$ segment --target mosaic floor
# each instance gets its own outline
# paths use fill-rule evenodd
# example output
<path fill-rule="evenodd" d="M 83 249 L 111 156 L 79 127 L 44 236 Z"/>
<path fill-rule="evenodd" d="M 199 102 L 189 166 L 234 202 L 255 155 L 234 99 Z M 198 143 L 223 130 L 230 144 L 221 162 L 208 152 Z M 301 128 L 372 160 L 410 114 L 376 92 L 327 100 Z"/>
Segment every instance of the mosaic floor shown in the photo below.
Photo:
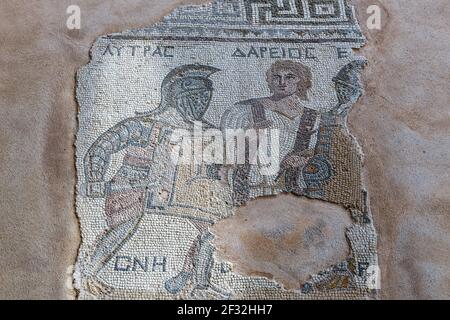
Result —
<path fill-rule="evenodd" d="M 352 52 L 365 43 L 351 6 L 344 0 L 217 0 L 208 5 L 180 7 L 153 27 L 100 37 L 91 49 L 91 62 L 78 72 L 79 131 L 77 138 L 77 213 L 80 220 L 83 239 L 74 276 L 80 299 L 364 299 L 376 297 L 378 264 L 377 259 L 377 238 L 370 211 L 369 198 L 362 181 L 363 152 L 347 128 L 347 115 L 363 91 L 360 75 L 368 61 Z M 212 230 L 217 225 L 233 219 L 246 209 L 253 210 L 255 223 L 260 216 L 270 222 L 261 237 L 272 239 L 273 250 L 283 250 L 283 244 L 276 240 L 293 234 L 293 224 L 301 224 L 286 255 L 301 261 L 293 266 L 291 260 L 279 263 L 292 268 L 290 285 L 266 274 L 267 265 L 278 259 L 268 254 L 258 258 L 262 263 L 253 274 L 243 271 L 238 262 L 226 259 L 222 246 L 240 251 L 238 230 L 231 225 L 227 242 Z M 313 209 L 303 210 L 293 205 L 289 212 L 273 212 L 252 206 L 268 199 L 276 201 L 287 194 L 310 201 Z M 314 211 L 321 205 L 327 205 L 326 210 Z"/>

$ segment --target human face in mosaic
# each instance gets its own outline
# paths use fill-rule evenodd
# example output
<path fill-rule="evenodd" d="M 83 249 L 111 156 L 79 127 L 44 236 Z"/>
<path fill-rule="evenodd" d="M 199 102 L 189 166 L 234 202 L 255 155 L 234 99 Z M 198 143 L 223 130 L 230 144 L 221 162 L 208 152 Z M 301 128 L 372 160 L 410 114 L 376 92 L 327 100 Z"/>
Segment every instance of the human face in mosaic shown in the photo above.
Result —
<path fill-rule="evenodd" d="M 299 83 L 302 79 L 295 73 L 291 70 L 287 69 L 277 69 L 279 70 L 274 70 L 268 80 L 269 82 L 269 86 L 271 89 L 274 97 L 279 98 L 284 98 L 293 95 L 297 92 Z"/>

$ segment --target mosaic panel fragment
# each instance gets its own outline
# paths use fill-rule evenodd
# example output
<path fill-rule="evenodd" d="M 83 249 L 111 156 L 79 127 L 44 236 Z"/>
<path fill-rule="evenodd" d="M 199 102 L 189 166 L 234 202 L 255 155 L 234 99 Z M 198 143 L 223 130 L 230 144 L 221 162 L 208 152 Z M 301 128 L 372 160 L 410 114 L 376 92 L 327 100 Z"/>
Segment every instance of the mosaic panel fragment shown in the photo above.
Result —
<path fill-rule="evenodd" d="M 373 274 L 377 272 L 376 236 L 370 211 L 369 198 L 362 181 L 363 154 L 346 126 L 348 112 L 363 93 L 360 75 L 367 62 L 352 52 L 365 43 L 351 7 L 345 0 L 217 0 L 208 5 L 180 7 L 153 27 L 100 37 L 93 46 L 91 63 L 78 72 L 79 131 L 77 138 L 77 211 L 81 226 L 83 239 L 74 276 L 80 299 L 361 299 L 375 297 Z M 220 242 L 211 227 L 236 216 L 239 210 L 263 199 L 288 195 L 336 206 L 336 218 L 300 207 L 288 213 L 300 224 L 300 239 L 291 251 L 276 241 L 272 241 L 273 249 L 297 253 L 309 266 L 299 263 L 292 274 L 298 276 L 298 285 L 288 287 L 273 278 L 241 272 L 236 262 L 226 260 L 214 243 Z M 333 252 L 325 244 L 348 242 L 348 249 L 329 257 L 346 256 L 326 265 L 309 257 L 308 252 Z M 265 236 L 280 239 L 291 233 L 294 222 L 272 231 Z M 273 225 L 283 222 L 273 211 Z M 272 258 L 262 256 L 263 263 L 270 263 Z M 349 221 L 338 218 L 344 211 Z M 229 244 L 240 246 L 237 237 Z"/>

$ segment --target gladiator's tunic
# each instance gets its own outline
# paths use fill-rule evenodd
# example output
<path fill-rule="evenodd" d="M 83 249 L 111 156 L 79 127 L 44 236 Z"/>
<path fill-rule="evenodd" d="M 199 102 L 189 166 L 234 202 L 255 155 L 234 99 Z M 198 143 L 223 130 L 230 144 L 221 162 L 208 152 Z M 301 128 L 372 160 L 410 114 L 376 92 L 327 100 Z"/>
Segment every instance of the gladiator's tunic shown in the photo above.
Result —
<path fill-rule="evenodd" d="M 100 137 L 91 147 L 85 159 L 86 175 L 90 183 L 102 182 L 105 178 L 106 172 L 110 164 L 112 155 L 125 149 L 125 154 L 122 165 L 111 181 L 107 182 L 105 190 L 106 196 L 105 212 L 108 226 L 113 227 L 145 213 L 168 215 L 188 218 L 212 223 L 229 215 L 231 211 L 230 193 L 225 191 L 217 175 L 210 174 L 211 170 L 205 165 L 198 166 L 186 164 L 178 164 L 173 161 L 172 154 L 177 145 L 172 139 L 175 128 L 180 129 L 180 123 L 172 124 L 147 117 L 126 119 L 114 127 Z M 189 131 L 189 126 L 185 123 L 185 129 Z M 213 201 L 204 199 L 215 199 Z"/>

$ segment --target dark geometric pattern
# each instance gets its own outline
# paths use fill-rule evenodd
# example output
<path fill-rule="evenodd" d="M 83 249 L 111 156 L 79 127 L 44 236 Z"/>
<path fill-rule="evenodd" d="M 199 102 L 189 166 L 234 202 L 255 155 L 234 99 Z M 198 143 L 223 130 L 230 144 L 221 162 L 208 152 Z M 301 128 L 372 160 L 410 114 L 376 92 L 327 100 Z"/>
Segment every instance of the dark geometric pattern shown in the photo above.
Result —
<path fill-rule="evenodd" d="M 216 0 L 210 4 L 198 6 L 185 6 L 178 8 L 168 16 L 160 23 L 150 28 L 108 36 L 108 38 L 131 39 L 198 40 L 227 41 L 249 41 L 254 40 L 269 41 L 275 37 L 280 41 L 297 42 L 349 42 L 361 45 L 365 40 L 358 25 L 353 9 L 345 0 Z"/>
<path fill-rule="evenodd" d="M 345 5 L 344 1 L 340 0 L 336 1 L 337 0 L 251 0 L 245 2 L 247 20 L 256 24 L 291 24 L 295 25 L 302 24 L 313 18 L 320 19 L 323 21 L 327 20 L 332 21 L 337 19 L 344 20 L 346 19 Z"/>
<path fill-rule="evenodd" d="M 346 12 L 342 10 L 345 6 L 341 6 L 343 2 L 339 2 L 332 0 L 308 0 L 308 8 L 311 18 L 324 18 L 328 19 L 333 18 L 338 18 L 342 15 L 346 14 Z"/>

